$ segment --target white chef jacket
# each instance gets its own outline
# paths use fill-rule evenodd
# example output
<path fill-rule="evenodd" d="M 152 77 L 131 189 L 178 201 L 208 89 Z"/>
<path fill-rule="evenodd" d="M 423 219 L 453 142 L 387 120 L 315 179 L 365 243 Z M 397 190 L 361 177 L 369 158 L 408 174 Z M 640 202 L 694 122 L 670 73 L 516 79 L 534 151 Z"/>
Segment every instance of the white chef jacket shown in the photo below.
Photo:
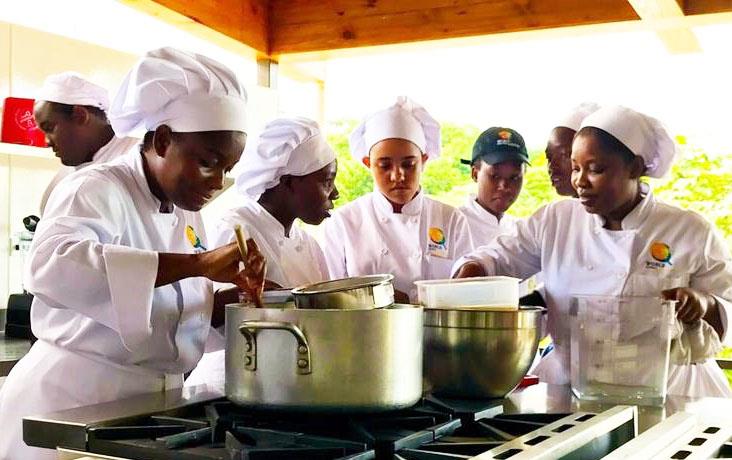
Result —
<path fill-rule="evenodd" d="M 465 215 L 473 242 L 474 248 L 487 244 L 499 236 L 515 232 L 517 219 L 510 215 L 504 214 L 500 221 L 496 217 L 477 202 L 475 195 L 469 195 L 465 204 L 458 209 Z"/>
<path fill-rule="evenodd" d="M 285 235 L 285 230 L 281 223 L 256 201 L 248 198 L 242 198 L 243 206 L 227 211 L 217 226 L 212 245 L 217 248 L 235 240 L 233 229 L 237 224 L 241 225 L 248 238 L 253 238 L 267 261 L 267 279 L 287 288 L 292 288 L 308 283 L 318 282 L 328 278 L 328 270 L 323 251 L 317 241 L 305 231 L 296 225 L 291 226 L 289 237 Z"/>
<path fill-rule="evenodd" d="M 723 342 L 729 343 L 732 337 L 729 332 L 728 319 L 732 311 L 732 258 L 724 242 L 716 233 L 712 225 L 698 214 L 658 202 L 649 191 L 637 206 L 623 219 L 621 231 L 606 230 L 602 217 L 587 213 L 578 200 L 563 200 L 543 207 L 527 220 L 517 223 L 517 236 L 503 236 L 456 262 L 454 270 L 470 259 L 480 262 L 489 275 L 500 274 L 524 278 L 541 270 L 544 277 L 544 291 L 548 309 L 548 328 L 557 350 L 540 363 L 535 372 L 550 383 L 565 384 L 569 382 L 569 306 L 573 295 L 613 295 L 658 296 L 662 290 L 678 287 L 690 287 L 715 296 L 719 300 L 724 327 Z M 668 394 L 696 396 L 732 396 L 724 375 L 712 358 L 704 364 L 670 367 Z M 650 246 L 655 242 L 667 243 L 671 252 L 670 264 L 659 262 L 650 255 Z"/>
<path fill-rule="evenodd" d="M 41 216 L 43 215 L 46 205 L 51 193 L 59 182 L 72 173 L 79 170 L 92 165 L 106 163 L 114 159 L 127 153 L 141 142 L 138 138 L 126 137 L 121 138 L 114 136 L 111 140 L 97 151 L 94 155 L 92 160 L 74 167 L 64 166 L 58 171 L 46 188 L 42 197 L 40 207 Z"/>
<path fill-rule="evenodd" d="M 24 284 L 34 296 L 31 314 L 32 329 L 38 339 L 29 352 L 12 370 L 0 392 L 0 459 L 20 459 L 55 458 L 55 452 L 26 447 L 22 440 L 21 420 L 23 416 L 45 413 L 122 398 L 181 385 L 183 373 L 193 368 L 202 353 L 209 328 L 213 297 L 212 283 L 203 277 L 190 278 L 155 288 L 158 265 L 157 252 L 192 253 L 204 250 L 207 243 L 200 214 L 176 208 L 170 213 L 161 213 L 159 200 L 152 194 L 146 181 L 140 153 L 133 151 L 115 161 L 76 172 L 60 183 L 52 194 L 44 217 L 40 222 L 34 238 Z"/>
<path fill-rule="evenodd" d="M 316 240 L 306 232 L 295 225 L 291 226 L 289 238 L 285 234 L 285 230 L 281 223 L 256 201 L 248 198 L 243 198 L 243 206 L 229 210 L 218 223 L 212 245 L 216 247 L 225 245 L 235 240 L 233 229 L 236 225 L 241 225 L 247 238 L 253 238 L 267 262 L 267 279 L 276 283 L 283 287 L 292 288 L 305 284 L 314 283 L 328 279 L 328 271 L 323 252 Z M 225 373 L 225 354 L 223 348 L 225 341 L 219 331 L 213 330 L 210 335 L 206 351 L 200 362 L 185 382 L 185 386 L 192 386 L 206 383 L 217 388 L 223 388 Z"/>
<path fill-rule="evenodd" d="M 379 192 L 375 191 L 359 198 L 337 210 L 325 224 L 325 254 L 331 278 L 338 278 L 385 273 L 394 274 L 394 288 L 406 293 L 413 302 L 417 300 L 417 292 L 414 281 L 426 279 L 441 279 L 449 277 L 451 266 L 455 259 L 471 250 L 472 240 L 465 217 L 455 208 L 427 197 L 421 191 L 401 209 L 401 213 L 394 213 L 391 203 Z"/>

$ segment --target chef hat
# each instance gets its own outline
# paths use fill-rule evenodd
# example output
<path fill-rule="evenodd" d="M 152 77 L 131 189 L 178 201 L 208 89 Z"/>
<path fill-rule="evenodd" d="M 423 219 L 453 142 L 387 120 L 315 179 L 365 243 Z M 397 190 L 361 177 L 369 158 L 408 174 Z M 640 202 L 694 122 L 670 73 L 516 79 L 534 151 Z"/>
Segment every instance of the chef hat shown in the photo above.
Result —
<path fill-rule="evenodd" d="M 35 99 L 39 100 L 71 105 L 79 105 L 95 107 L 105 111 L 109 108 L 109 99 L 107 90 L 87 80 L 77 73 L 73 72 L 63 72 L 63 73 L 51 75 L 46 78 L 43 85 L 36 95 Z"/>
<path fill-rule="evenodd" d="M 316 122 L 301 116 L 289 119 L 277 119 L 267 124 L 255 143 L 248 143 L 240 165 L 241 169 L 236 181 L 237 188 L 241 194 L 255 200 L 259 199 L 263 192 L 279 184 L 281 177 L 285 175 L 304 176 L 319 170 L 335 160 L 336 156 L 334 151 L 327 143 Z"/>
<path fill-rule="evenodd" d="M 555 127 L 566 127 L 576 132 L 579 130 L 583 120 L 588 116 L 600 109 L 600 107 L 597 103 L 591 102 L 584 102 L 577 106 L 560 121 Z"/>
<path fill-rule="evenodd" d="M 375 144 L 385 139 L 397 138 L 411 141 L 425 154 L 430 158 L 435 158 L 439 157 L 441 146 L 440 125 L 424 108 L 407 97 L 399 96 L 396 103 L 392 106 L 369 116 L 350 134 L 350 146 L 351 154 L 357 162 L 361 163 L 363 158 L 368 157 L 371 149 Z"/>
<path fill-rule="evenodd" d="M 643 157 L 646 167 L 645 174 L 651 177 L 659 178 L 665 175 L 670 168 L 677 151 L 675 143 L 665 128 L 659 120 L 622 106 L 609 106 L 601 109 L 584 119 L 580 128 L 589 127 L 596 127 L 610 134 L 622 143 L 637 156 Z"/>
<path fill-rule="evenodd" d="M 221 63 L 202 55 L 185 52 L 167 46 L 149 52 L 136 63 L 125 78 L 111 106 L 109 116 L 114 131 L 120 137 L 143 131 L 151 131 L 163 124 L 167 125 L 175 132 L 232 131 L 246 131 L 246 93 L 233 72 Z"/>

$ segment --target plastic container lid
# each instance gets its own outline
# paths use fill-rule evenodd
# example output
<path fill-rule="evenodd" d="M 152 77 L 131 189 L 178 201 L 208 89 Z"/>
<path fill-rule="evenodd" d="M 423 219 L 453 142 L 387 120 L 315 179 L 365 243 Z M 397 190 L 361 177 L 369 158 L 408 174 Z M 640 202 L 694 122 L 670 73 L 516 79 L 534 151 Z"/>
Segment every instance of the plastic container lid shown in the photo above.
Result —
<path fill-rule="evenodd" d="M 485 277 L 416 281 L 418 292 L 418 302 L 428 308 L 463 307 L 492 307 L 498 309 L 517 309 L 519 302 L 519 279 L 505 276 L 489 276 Z"/>

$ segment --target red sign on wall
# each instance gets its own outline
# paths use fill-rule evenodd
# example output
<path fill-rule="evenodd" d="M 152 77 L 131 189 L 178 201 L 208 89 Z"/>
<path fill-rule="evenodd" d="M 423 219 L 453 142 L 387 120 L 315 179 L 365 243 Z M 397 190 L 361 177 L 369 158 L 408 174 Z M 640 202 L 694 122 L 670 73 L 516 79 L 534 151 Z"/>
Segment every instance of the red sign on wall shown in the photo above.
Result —
<path fill-rule="evenodd" d="M 7 97 L 4 101 L 3 110 L 2 131 L 0 137 L 0 141 L 5 142 L 43 147 L 47 146 L 43 132 L 36 125 L 33 115 L 33 109 L 34 99 Z"/>

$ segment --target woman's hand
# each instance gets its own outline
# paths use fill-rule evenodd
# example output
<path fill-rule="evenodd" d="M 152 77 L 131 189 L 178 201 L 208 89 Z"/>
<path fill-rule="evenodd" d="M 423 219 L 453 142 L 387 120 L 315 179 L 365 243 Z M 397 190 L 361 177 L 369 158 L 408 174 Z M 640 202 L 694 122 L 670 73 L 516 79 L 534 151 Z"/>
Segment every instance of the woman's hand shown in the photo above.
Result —
<path fill-rule="evenodd" d="M 477 262 L 471 261 L 464 264 L 459 268 L 457 272 L 452 278 L 466 278 L 486 276 L 486 273 L 482 265 Z"/>
<path fill-rule="evenodd" d="M 685 287 L 679 287 L 662 291 L 663 298 L 667 300 L 676 300 L 676 314 L 678 319 L 685 323 L 692 323 L 705 317 L 711 307 L 716 306 L 716 298 L 691 288 Z"/>
<path fill-rule="evenodd" d="M 241 259 L 238 248 L 236 242 L 202 253 L 198 255 L 198 262 L 202 268 L 201 272 L 203 276 L 213 281 L 233 283 L 239 272 L 239 263 Z"/>
<path fill-rule="evenodd" d="M 253 239 L 246 240 L 247 248 L 246 261 L 243 262 L 236 242 L 231 243 L 213 250 L 199 254 L 199 262 L 204 276 L 214 281 L 234 284 L 254 302 L 257 306 L 261 306 L 261 295 L 265 285 L 266 267 L 266 261 Z M 243 270 L 239 265 L 244 262 Z"/>
<path fill-rule="evenodd" d="M 396 289 L 394 289 L 394 302 L 398 304 L 409 304 L 410 302 L 409 296 L 405 293 Z"/>
<path fill-rule="evenodd" d="M 232 282 L 237 285 L 247 298 L 260 308 L 262 307 L 262 294 L 265 285 L 266 269 L 266 260 L 259 250 L 254 240 L 250 238 L 246 241 L 247 247 L 247 254 L 243 270 L 237 273 Z"/>

